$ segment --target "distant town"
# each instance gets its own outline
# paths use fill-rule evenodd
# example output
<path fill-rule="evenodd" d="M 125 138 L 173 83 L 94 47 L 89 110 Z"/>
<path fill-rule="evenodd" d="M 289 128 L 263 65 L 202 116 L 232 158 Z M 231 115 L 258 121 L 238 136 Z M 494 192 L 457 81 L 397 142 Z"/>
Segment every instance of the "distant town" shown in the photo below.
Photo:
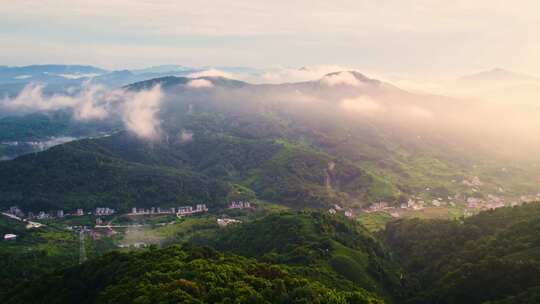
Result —
<path fill-rule="evenodd" d="M 373 203 L 367 207 L 353 211 L 353 209 L 334 204 L 327 212 L 333 215 L 342 214 L 349 219 L 355 219 L 358 212 L 369 213 L 382 212 L 397 218 L 407 211 L 418 211 L 428 208 L 461 207 L 464 216 L 470 216 L 480 211 L 520 205 L 520 204 L 540 200 L 540 193 L 533 195 L 522 195 L 517 198 L 511 199 L 505 198 L 501 195 L 492 194 L 475 196 L 471 195 L 459 194 L 427 200 L 422 198 L 422 194 L 412 196 L 405 202 L 396 202 L 380 201 Z M 68 217 L 78 217 L 89 215 L 97 217 L 95 223 L 95 228 L 113 228 L 122 226 L 113 226 L 109 223 L 105 223 L 101 218 L 114 215 L 143 216 L 174 215 L 179 218 L 205 213 L 210 210 L 204 202 L 199 204 L 167 208 L 159 207 L 142 208 L 138 207 L 132 207 L 130 213 L 121 213 L 110 207 L 100 207 L 90 210 L 79 208 L 71 211 L 57 210 L 41 211 L 37 212 L 31 211 L 25 212 L 15 205 L 0 214 L 25 223 L 27 229 L 38 228 L 45 225 L 37 221 L 61 219 Z M 255 209 L 254 205 L 249 201 L 229 201 L 226 208 L 230 210 L 239 209 Z M 477 192 L 482 183 L 479 178 L 475 177 L 468 180 L 461 181 L 463 185 L 472 187 L 473 193 Z M 227 218 L 217 218 L 217 224 L 222 227 L 234 224 L 241 223 L 241 221 Z M 12 233 L 4 234 L 4 241 L 17 240 L 17 235 Z M 504 192 L 500 188 L 498 192 Z M 426 187 L 426 191 L 431 190 Z"/>
<path fill-rule="evenodd" d="M 474 195 L 456 194 L 452 196 L 440 197 L 430 200 L 426 200 L 420 195 L 410 197 L 407 202 L 402 203 L 381 201 L 372 204 L 361 210 L 366 213 L 383 212 L 395 217 L 400 217 L 400 213 L 404 211 L 416 211 L 431 207 L 463 207 L 463 216 L 471 216 L 477 212 L 505 207 L 510 207 L 517 206 L 522 204 L 540 200 L 540 193 L 535 194 L 523 195 L 513 198 L 504 197 L 501 195 L 490 194 L 478 196 Z M 477 176 L 469 180 L 464 180 L 462 184 L 473 187 L 471 190 L 472 193 L 478 193 L 478 187 L 484 185 Z M 499 192 L 504 192 L 503 188 L 499 188 Z M 426 191 L 430 190 L 428 187 Z"/>
<path fill-rule="evenodd" d="M 110 216 L 118 213 L 115 209 L 107 207 L 99 207 L 92 210 L 86 211 L 81 208 L 79 208 L 71 212 L 66 212 L 62 210 L 43 211 L 35 212 L 29 211 L 25 213 L 18 206 L 14 206 L 2 213 L 18 219 L 25 220 L 33 220 L 60 219 L 69 216 L 82 216 L 86 215 L 103 216 Z M 208 212 L 209 210 L 206 204 L 197 204 L 194 206 L 184 206 L 167 208 L 157 207 L 143 208 L 133 207 L 128 215 L 150 215 L 173 214 L 180 216 L 190 215 L 200 213 Z M 254 208 L 251 202 L 247 201 L 233 201 L 228 204 L 228 209 L 250 209 Z"/>
<path fill-rule="evenodd" d="M 98 207 L 92 210 L 86 210 L 78 208 L 70 212 L 62 210 L 41 211 L 37 212 L 30 211 L 25 212 L 17 206 L 13 206 L 0 214 L 25 223 L 27 229 L 38 228 L 45 225 L 41 223 L 35 222 L 35 220 L 49 220 L 62 219 L 66 217 L 78 217 L 88 215 L 97 216 L 95 228 L 111 228 L 112 226 L 105 224 L 101 217 L 110 216 L 117 214 L 119 215 L 138 216 L 151 215 L 149 216 L 164 215 L 174 215 L 179 218 L 208 212 L 209 210 L 206 204 L 203 203 L 192 206 L 184 206 L 167 208 L 157 207 L 143 208 L 133 207 L 129 213 L 119 214 L 115 209 L 108 207 Z M 254 205 L 248 201 L 233 201 L 228 204 L 227 209 L 254 209 Z M 218 219 L 218 225 L 225 226 L 234 223 L 238 223 L 241 221 L 230 219 Z M 13 240 L 17 239 L 17 235 L 13 234 L 4 234 L 4 240 Z"/>

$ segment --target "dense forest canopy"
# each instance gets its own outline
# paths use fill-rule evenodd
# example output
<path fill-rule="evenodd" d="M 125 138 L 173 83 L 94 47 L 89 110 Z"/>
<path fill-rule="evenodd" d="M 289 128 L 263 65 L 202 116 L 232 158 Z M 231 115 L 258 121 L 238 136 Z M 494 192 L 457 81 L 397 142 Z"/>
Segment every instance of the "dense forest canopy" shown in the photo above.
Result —
<path fill-rule="evenodd" d="M 42 265 L 41 274 L 5 290 L 1 295 L 4 303 L 40 303 L 44 302 L 65 303 L 151 303 L 158 301 L 196 303 L 349 303 L 533 303 L 539 298 L 540 248 L 539 236 L 540 203 L 533 203 L 518 207 L 498 209 L 460 220 L 400 220 L 389 222 L 386 228 L 374 234 L 366 230 L 363 226 L 344 217 L 309 211 L 273 213 L 245 224 L 211 230 L 206 234 L 195 234 L 180 246 L 173 245 L 163 249 L 151 248 L 122 253 L 112 252 L 77 266 Z"/>

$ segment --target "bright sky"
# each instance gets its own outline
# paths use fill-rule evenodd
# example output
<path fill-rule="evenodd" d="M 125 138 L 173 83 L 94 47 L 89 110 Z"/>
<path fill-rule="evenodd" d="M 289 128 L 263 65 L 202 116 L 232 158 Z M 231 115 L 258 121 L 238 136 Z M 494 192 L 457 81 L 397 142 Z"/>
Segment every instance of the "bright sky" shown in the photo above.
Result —
<path fill-rule="evenodd" d="M 0 0 L 0 65 L 22 65 L 40 63 L 92 64 L 108 68 L 130 68 L 164 64 L 180 64 L 190 66 L 220 65 L 265 67 L 334 64 L 354 67 L 362 70 L 401 74 L 461 74 L 496 67 L 500 67 L 525 73 L 540 75 L 540 1 L 534 0 L 499 1 L 495 0 L 324 0 L 200 0 L 194 1 L 174 0 L 35 0 Z"/>

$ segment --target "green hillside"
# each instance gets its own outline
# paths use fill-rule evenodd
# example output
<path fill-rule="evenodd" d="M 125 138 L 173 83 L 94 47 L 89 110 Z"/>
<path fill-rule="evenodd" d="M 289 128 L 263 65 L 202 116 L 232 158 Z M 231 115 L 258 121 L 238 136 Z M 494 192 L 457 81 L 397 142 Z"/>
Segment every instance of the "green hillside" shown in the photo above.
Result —
<path fill-rule="evenodd" d="M 21 241 L 5 243 L 0 246 L 2 255 L 3 291 L 0 295 L 1 303 L 122 303 L 162 301 L 193 303 L 326 303 L 474 303 L 534 303 L 539 296 L 540 250 L 540 202 L 522 206 L 487 211 L 463 220 L 395 220 L 388 223 L 385 229 L 374 235 L 358 223 L 337 215 L 311 211 L 280 211 L 256 218 L 248 219 L 243 223 L 221 228 L 207 218 L 200 221 L 205 233 L 182 233 L 182 245 L 174 244 L 175 237 L 164 243 L 172 245 L 161 250 L 154 247 L 101 254 L 112 249 L 105 244 L 89 245 L 90 260 L 76 267 L 76 241 L 72 232 L 62 231 L 54 226 L 26 233 L 23 227 L 0 222 L 0 228 L 21 234 Z M 195 218 L 187 225 L 195 230 Z M 35 260 L 23 262 L 26 258 L 38 256 Z"/>
<path fill-rule="evenodd" d="M 289 265 L 298 273 L 336 287 L 340 286 L 354 289 L 354 286 L 360 286 L 365 289 L 390 298 L 400 294 L 400 269 L 393 261 L 387 251 L 375 237 L 357 223 L 340 216 L 334 216 L 317 212 L 303 211 L 291 213 L 276 213 L 246 224 L 231 227 L 219 233 L 214 240 L 207 241 L 195 239 L 191 241 L 210 245 L 218 249 L 274 263 L 283 263 Z"/>
<path fill-rule="evenodd" d="M 239 138 L 225 135 L 196 135 L 197 140 L 186 144 L 148 143 L 137 139 L 124 132 L 109 137 L 83 140 L 58 146 L 42 153 L 26 155 L 12 161 L 0 162 L 0 206 L 18 205 L 26 209 L 33 210 L 88 208 L 107 206 L 127 211 L 133 206 L 147 207 L 154 206 L 175 206 L 201 202 L 217 207 L 227 205 L 226 199 L 234 184 L 242 185 L 253 190 L 258 197 L 299 207 L 310 206 L 323 206 L 332 203 L 345 203 L 350 196 L 357 197 L 366 192 L 371 180 L 370 176 L 346 162 L 306 147 L 300 147 L 283 142 Z M 333 187 L 326 183 L 327 175 L 331 175 L 332 180 L 340 185 Z M 332 172 L 326 172 L 330 161 L 336 164 Z"/>
<path fill-rule="evenodd" d="M 536 167 L 516 163 L 504 164 L 504 172 L 499 161 L 473 151 L 429 130 L 401 128 L 368 119 L 354 119 L 336 110 L 333 95 L 343 99 L 340 92 L 313 82 L 273 86 L 255 85 L 219 78 L 208 78 L 215 86 L 213 90 L 192 91 L 186 85 L 188 78 L 166 77 L 128 85 L 126 90 L 140 90 L 160 84 L 165 92 L 158 116 L 161 137 L 151 141 L 140 139 L 126 131 L 117 132 L 108 137 L 82 140 L 65 144 L 35 155 L 25 155 L 13 161 L 0 162 L 0 207 L 17 205 L 30 210 L 106 206 L 126 210 L 134 206 L 175 206 L 203 201 L 211 206 L 223 206 L 235 187 L 244 187 L 258 198 L 294 207 L 326 207 L 335 204 L 359 208 L 380 200 L 399 203 L 414 195 L 427 202 L 439 198 L 449 200 L 456 195 L 482 197 L 492 194 L 501 194 L 513 199 L 538 191 L 538 173 Z M 50 134 L 86 134 L 92 130 L 92 125 L 81 125 L 82 130 L 76 130 L 68 114 L 55 119 L 42 114 L 39 119 L 5 118 L 6 127 L 0 129 L 5 138 L 40 137 Z M 326 99 L 311 108 L 288 102 L 287 96 L 302 91 Z M 462 182 L 478 176 L 483 185 L 473 189 Z M 100 126 L 111 132 L 120 122 L 115 119 Z M 387 90 L 378 85 L 369 82 L 370 90 Z M 14 149 L 5 145 L 0 150 Z"/>
<path fill-rule="evenodd" d="M 152 248 L 122 253 L 117 252 L 94 258 L 80 266 L 64 267 L 76 264 L 71 257 L 75 252 L 69 248 L 55 250 L 59 253 L 69 256 L 60 264 L 52 252 L 41 257 L 42 265 L 30 276 L 16 280 L 17 287 L 4 281 L 5 292 L 0 293 L 0 300 L 4 303 L 38 303 L 52 301 L 56 303 L 132 303 L 149 299 L 188 303 L 266 303 L 361 303 L 382 303 L 384 299 L 391 302 L 400 294 L 399 268 L 391 259 L 385 248 L 367 231 L 355 222 L 340 216 L 331 216 L 317 212 L 304 211 L 274 213 L 238 226 L 208 229 L 206 234 L 196 234 L 181 247 L 174 245 L 165 249 Z M 20 266 L 3 269 L 6 277 L 31 268 Z M 73 242 L 74 235 L 64 231 L 66 245 Z M 33 243 L 37 246 L 45 242 L 35 239 Z M 6 258 L 13 259 L 17 256 L 13 253 Z M 36 302 L 36 294 L 41 295 Z"/>
<path fill-rule="evenodd" d="M 78 232 L 66 229 L 63 225 L 57 224 L 52 221 L 45 226 L 38 229 L 26 229 L 24 224 L 0 215 L 0 236 L 9 233 L 16 234 L 18 239 L 11 241 L 0 241 L 0 298 L 19 284 L 33 280 L 47 273 L 60 270 L 77 264 L 79 260 L 80 242 Z M 87 237 L 84 244 L 88 258 L 94 258 L 117 247 L 109 239 L 95 240 Z"/>
<path fill-rule="evenodd" d="M 46 152 L 23 156 L 13 161 L 0 163 L 0 190 L 2 194 L 0 200 L 2 206 L 18 205 L 25 209 L 34 210 L 89 208 L 100 206 L 107 206 L 126 210 L 132 206 L 151 206 L 162 205 L 176 206 L 176 203 L 199 201 L 216 201 L 217 197 L 222 197 L 226 192 L 223 186 L 216 181 L 185 168 L 171 168 L 154 164 L 126 161 L 103 149 L 104 147 L 96 144 L 100 140 L 85 140 L 55 147 Z"/>
<path fill-rule="evenodd" d="M 61 139 L 71 140 L 82 137 L 101 136 L 104 134 L 110 133 L 120 128 L 119 122 L 115 121 L 102 122 L 86 121 L 76 121 L 70 111 L 59 110 L 45 113 L 35 113 L 17 116 L 0 117 L 0 160 L 13 158 L 17 156 L 39 151 L 54 143 L 56 139 Z"/>
<path fill-rule="evenodd" d="M 262 263 L 235 255 L 219 253 L 210 249 L 202 247 L 185 248 L 173 246 L 166 249 L 129 253 L 113 253 L 76 267 L 52 274 L 13 290 L 2 303 L 186 303 L 377 303 L 384 303 L 374 296 L 359 288 L 352 291 L 345 291 L 328 287 L 312 280 L 296 275 L 283 265 Z"/>
<path fill-rule="evenodd" d="M 34 141 L 51 137 L 69 136 L 74 137 L 90 136 L 98 134 L 101 132 L 106 132 L 119 127 L 119 125 L 111 122 L 84 122 L 74 121 L 72 115 L 69 111 L 59 111 L 44 113 L 36 113 L 19 116 L 12 116 L 0 118 L 0 142 L 9 141 Z"/>
<path fill-rule="evenodd" d="M 538 298 L 540 282 L 540 203 L 532 203 L 521 207 L 505 208 L 484 212 L 462 221 L 424 220 L 402 220 L 389 223 L 381 235 L 403 266 L 418 283 L 416 291 L 407 303 L 489 303 L 530 303 L 526 299 Z"/>

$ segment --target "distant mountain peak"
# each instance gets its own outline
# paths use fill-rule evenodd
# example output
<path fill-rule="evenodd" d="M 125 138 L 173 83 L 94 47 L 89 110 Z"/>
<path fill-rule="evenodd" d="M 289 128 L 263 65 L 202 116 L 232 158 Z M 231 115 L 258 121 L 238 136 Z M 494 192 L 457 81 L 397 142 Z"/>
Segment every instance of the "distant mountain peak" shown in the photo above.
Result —
<path fill-rule="evenodd" d="M 516 81 L 531 80 L 536 79 L 530 75 L 522 74 L 504 69 L 499 67 L 495 67 L 495 68 L 488 70 L 469 75 L 461 77 L 459 80 L 464 81 Z"/>
<path fill-rule="evenodd" d="M 357 71 L 351 70 L 347 70 L 343 71 L 338 71 L 326 74 L 325 76 L 341 75 L 346 74 L 350 74 L 354 76 L 356 78 L 360 80 L 370 80 L 370 78 L 369 78 L 363 74 Z"/>

